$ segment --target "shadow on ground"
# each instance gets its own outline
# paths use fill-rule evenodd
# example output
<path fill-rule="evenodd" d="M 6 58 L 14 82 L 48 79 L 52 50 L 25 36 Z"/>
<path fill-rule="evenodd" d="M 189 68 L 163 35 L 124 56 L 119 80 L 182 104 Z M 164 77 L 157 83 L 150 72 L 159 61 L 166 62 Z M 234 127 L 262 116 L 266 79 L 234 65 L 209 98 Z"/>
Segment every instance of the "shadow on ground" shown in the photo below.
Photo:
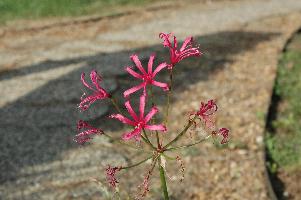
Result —
<path fill-rule="evenodd" d="M 82 71 L 88 72 L 95 68 L 113 83 L 118 83 L 114 87 L 110 84 L 111 90 L 114 94 L 118 94 L 126 88 L 134 84 L 133 79 L 127 80 L 123 71 L 123 66 L 129 63 L 129 55 L 134 52 L 138 52 L 144 63 L 147 63 L 149 53 L 154 52 L 160 54 L 161 60 L 156 60 L 157 64 L 168 57 L 167 50 L 163 48 L 161 44 L 128 51 L 115 52 L 108 54 L 97 54 L 92 56 L 80 57 L 56 61 L 46 61 L 10 71 L 0 74 L 0 81 L 8 80 L 18 77 L 60 68 L 70 65 L 80 64 L 82 67 L 71 72 L 54 80 L 49 81 L 48 83 L 0 109 L 1 117 L 0 115 L 1 137 L 0 144 L 1 148 L 0 157 L 0 171 L 6 173 L 1 173 L 0 180 L 0 184 L 18 179 L 22 168 L 62 159 L 60 154 L 66 150 L 79 147 L 71 140 L 76 132 L 75 128 L 75 124 L 82 114 L 78 114 L 76 106 L 82 93 L 81 88 L 83 88 L 79 79 L 80 75 Z M 213 74 L 223 69 L 232 62 L 235 55 L 245 51 L 249 51 L 259 43 L 270 40 L 278 35 L 277 33 L 238 32 L 220 32 L 213 34 L 202 36 L 197 36 L 196 40 L 200 45 L 205 55 L 200 59 L 195 58 L 184 61 L 178 65 L 175 73 L 177 74 L 175 82 L 178 82 L 175 86 L 176 93 L 180 93 L 190 85 L 201 81 L 205 81 Z M 113 108 L 102 109 L 99 114 L 97 108 L 104 104 L 96 103 L 90 116 L 89 120 L 106 130 L 112 130 L 112 126 L 116 130 L 123 128 L 117 123 L 109 121 L 102 115 Z M 166 80 L 167 76 L 164 75 L 161 77 Z M 11 88 L 13 93 L 14 88 Z M 162 91 L 157 90 L 158 93 Z"/>

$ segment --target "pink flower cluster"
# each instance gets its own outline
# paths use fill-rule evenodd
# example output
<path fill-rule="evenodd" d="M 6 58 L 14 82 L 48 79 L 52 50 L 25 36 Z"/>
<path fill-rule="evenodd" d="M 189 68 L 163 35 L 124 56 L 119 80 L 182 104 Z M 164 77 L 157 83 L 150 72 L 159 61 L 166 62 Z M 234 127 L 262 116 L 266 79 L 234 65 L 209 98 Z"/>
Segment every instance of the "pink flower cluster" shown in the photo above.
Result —
<path fill-rule="evenodd" d="M 221 144 L 223 144 L 227 143 L 229 135 L 229 129 L 225 128 L 221 128 L 217 131 L 215 130 L 215 126 L 214 115 L 218 108 L 214 100 L 209 100 L 207 103 L 201 102 L 200 110 L 193 114 L 197 115 L 201 120 L 202 121 L 204 122 L 205 126 L 211 130 L 212 130 L 213 135 L 216 135 L 216 133 L 221 136 L 223 137 Z"/>
<path fill-rule="evenodd" d="M 82 96 L 81 101 L 79 105 L 79 108 L 83 111 L 87 110 L 91 104 L 95 102 L 96 100 L 100 100 L 111 97 L 111 95 L 106 92 L 100 85 L 100 83 L 102 80 L 101 76 L 97 74 L 97 73 L 94 69 L 92 72 L 91 70 L 90 77 L 91 81 L 95 88 L 94 88 L 88 84 L 85 80 L 85 73 L 82 73 L 81 78 L 81 80 L 84 86 L 91 90 L 93 93 L 90 95 L 84 98 L 82 97 L 86 95 L 85 94 Z"/>
<path fill-rule="evenodd" d="M 121 170 L 123 168 L 119 167 L 112 167 L 109 165 L 106 169 L 106 174 L 108 183 L 113 187 L 116 187 L 116 185 L 118 182 L 115 176 L 117 172 Z"/>
<path fill-rule="evenodd" d="M 144 117 L 145 105 L 147 96 L 146 89 L 148 85 L 156 86 L 161 88 L 165 91 L 169 90 L 168 84 L 156 81 L 155 78 L 157 74 L 165 68 L 171 69 L 182 60 L 191 56 L 200 56 L 201 54 L 198 48 L 192 46 L 193 38 L 189 37 L 185 40 L 182 46 L 178 51 L 177 47 L 178 43 L 174 35 L 174 45 L 171 44 L 170 39 L 171 34 L 160 33 L 159 37 L 163 39 L 163 45 L 169 48 L 171 59 L 171 64 L 163 63 L 159 64 L 153 71 L 153 64 L 155 57 L 154 53 L 150 56 L 147 68 L 147 70 L 143 67 L 137 55 L 135 54 L 130 57 L 141 74 L 134 71 L 132 67 L 126 67 L 125 70 L 134 77 L 142 81 L 139 85 L 133 87 L 127 90 L 123 93 L 125 98 L 129 98 L 130 95 L 142 89 L 144 90 L 140 97 L 139 116 L 135 113 L 128 99 L 125 103 L 125 107 L 133 120 L 131 120 L 121 114 L 114 114 L 110 115 L 110 118 L 118 120 L 123 123 L 134 127 L 133 131 L 126 133 L 121 137 L 125 140 L 133 139 L 140 140 L 141 131 L 144 129 L 154 131 L 161 131 L 166 132 L 167 128 L 163 124 L 153 125 L 147 124 L 158 111 L 159 111 L 157 107 L 153 106 L 148 114 Z M 102 78 L 94 69 L 90 74 L 90 78 L 93 86 L 88 84 L 85 79 L 85 73 L 82 73 L 81 80 L 84 86 L 92 91 L 92 94 L 87 96 L 84 94 L 78 107 L 83 111 L 87 110 L 95 101 L 113 97 L 104 89 L 100 85 Z M 86 136 L 82 140 L 77 134 L 76 141 L 82 144 L 91 139 L 90 137 Z M 89 126 L 91 132 L 96 131 Z"/>
<path fill-rule="evenodd" d="M 81 73 L 81 82 L 91 93 L 87 95 L 84 93 L 78 106 L 81 111 L 85 111 L 94 103 L 99 100 L 103 100 L 107 99 L 111 100 L 114 106 L 116 106 L 119 113 L 110 114 L 109 118 L 118 120 L 122 123 L 132 127 L 131 131 L 127 132 L 122 135 L 122 139 L 125 141 L 132 139 L 140 141 L 141 137 L 145 139 L 141 134 L 147 130 L 154 131 L 167 132 L 167 127 L 161 123 L 154 123 L 153 118 L 159 111 L 159 110 L 154 104 L 147 113 L 145 109 L 148 97 L 147 88 L 155 86 L 161 88 L 163 91 L 170 92 L 170 84 L 156 80 L 156 76 L 160 73 L 167 70 L 171 73 L 176 64 L 186 58 L 194 56 L 201 56 L 202 54 L 198 47 L 193 46 L 193 38 L 191 37 L 186 38 L 181 47 L 178 50 L 178 43 L 176 37 L 171 34 L 160 33 L 159 36 L 163 41 L 163 45 L 169 49 L 170 57 L 170 63 L 162 62 L 154 70 L 153 68 L 155 54 L 151 54 L 146 68 L 142 66 L 142 64 L 136 54 L 129 56 L 135 65 L 135 67 L 129 66 L 125 67 L 125 69 L 128 73 L 139 81 L 137 85 L 130 88 L 123 92 L 125 100 L 124 106 L 127 111 L 130 118 L 126 117 L 117 105 L 113 96 L 100 85 L 102 81 L 102 77 L 94 70 L 90 72 L 90 78 L 91 84 L 88 83 L 85 78 L 85 73 Z M 194 116 L 204 122 L 205 126 L 212 130 L 213 133 L 216 133 L 223 137 L 221 144 L 228 142 L 229 130 L 223 127 L 217 131 L 215 129 L 215 122 L 213 117 L 218 108 L 216 104 L 213 100 L 209 100 L 206 104 L 202 102 L 198 111 L 193 113 Z M 93 135 L 100 134 L 107 136 L 101 129 L 95 128 L 90 125 L 85 121 L 79 120 L 77 124 L 77 129 L 79 133 L 75 136 L 74 140 L 79 144 L 83 144 L 91 140 Z M 108 166 L 106 172 L 107 180 L 112 187 L 115 187 L 118 182 L 114 175 L 124 168 L 120 167 L 114 167 Z M 142 94 L 140 94 L 139 113 L 135 111 L 131 104 L 130 96 L 134 93 L 140 92 L 138 91 L 142 90 Z M 161 153 L 166 149 L 158 148 L 158 153 Z M 184 167 L 181 163 L 182 172 L 184 172 Z M 148 181 L 147 184 L 145 182 L 145 188 L 148 188 Z M 173 42 L 171 41 L 171 37 L 173 37 Z"/>
<path fill-rule="evenodd" d="M 194 56 L 199 56 L 202 54 L 199 49 L 198 47 L 194 47 L 193 44 L 193 37 L 187 37 L 183 43 L 180 49 L 178 49 L 178 44 L 177 40 L 175 36 L 173 36 L 173 45 L 170 39 L 170 37 L 173 35 L 170 33 L 168 34 L 164 33 L 160 33 L 159 36 L 162 40 L 163 38 L 163 44 L 164 46 L 169 48 L 170 56 L 170 63 L 168 66 L 169 69 L 173 69 L 174 66 L 182 60 L 189 57 Z"/>
<path fill-rule="evenodd" d="M 79 133 L 76 135 L 74 139 L 77 143 L 82 144 L 83 144 L 88 141 L 91 140 L 91 136 L 94 135 L 98 134 L 102 134 L 104 132 L 100 129 L 98 129 L 93 127 L 86 122 L 81 120 L 79 120 L 77 124 L 77 129 Z M 79 132 L 83 129 L 87 129 L 85 131 Z"/>

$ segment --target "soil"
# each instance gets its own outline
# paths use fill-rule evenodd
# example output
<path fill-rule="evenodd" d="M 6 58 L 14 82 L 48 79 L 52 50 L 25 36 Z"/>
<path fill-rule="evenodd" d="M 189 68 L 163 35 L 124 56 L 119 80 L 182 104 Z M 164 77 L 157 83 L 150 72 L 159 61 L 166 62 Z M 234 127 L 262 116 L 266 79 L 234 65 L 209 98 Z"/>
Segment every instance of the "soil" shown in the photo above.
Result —
<path fill-rule="evenodd" d="M 182 42 L 187 35 L 193 35 L 204 53 L 202 58 L 182 62 L 179 66 L 172 107 L 176 108 L 171 112 L 170 127 L 167 137 L 172 137 L 172 133 L 176 130 L 182 129 L 188 112 L 198 107 L 200 102 L 213 98 L 217 100 L 220 110 L 218 117 L 218 125 L 231 128 L 231 143 L 225 148 L 217 147 L 211 143 L 205 143 L 186 152 L 179 152 L 186 166 L 185 180 L 180 184 L 174 181 L 168 181 L 169 191 L 174 199 L 211 199 L 216 200 L 269 199 L 264 173 L 265 165 L 263 146 L 263 135 L 266 115 L 272 91 L 279 55 L 287 40 L 301 25 L 301 2 L 293 0 L 282 1 L 274 0 L 265 1 L 256 0 L 252 1 L 180 1 L 176 4 L 159 9 L 144 10 L 117 17 L 47 27 L 30 29 L 4 28 L 0 29 L 0 90 L 2 94 L 0 101 L 1 150 L 0 155 L 0 199 L 106 199 L 106 186 L 94 184 L 91 178 L 105 180 L 103 169 L 108 164 L 129 164 L 131 159 L 139 159 L 141 155 L 136 155 L 100 137 L 96 137 L 90 145 L 79 147 L 71 140 L 76 133 L 75 123 L 78 118 L 86 119 L 115 136 L 120 136 L 126 129 L 117 123 L 112 123 L 105 117 L 108 112 L 114 112 L 113 107 L 98 103 L 87 113 L 77 113 L 76 106 L 81 95 L 80 73 L 96 68 L 108 83 L 108 90 L 117 95 L 132 83 L 125 78 L 124 66 L 131 64 L 129 58 L 130 53 L 137 52 L 145 64 L 150 53 L 155 52 L 163 58 L 167 55 L 158 38 L 160 32 L 174 32 Z M 149 165 L 119 176 L 122 199 L 126 199 L 127 194 L 135 194 Z M 160 199 L 160 190 L 158 182 L 158 174 L 153 174 L 151 191 L 147 199 Z M 167 162 L 168 173 L 175 174 L 179 169 L 177 164 Z M 163 108 L 159 101 L 159 108 Z"/>

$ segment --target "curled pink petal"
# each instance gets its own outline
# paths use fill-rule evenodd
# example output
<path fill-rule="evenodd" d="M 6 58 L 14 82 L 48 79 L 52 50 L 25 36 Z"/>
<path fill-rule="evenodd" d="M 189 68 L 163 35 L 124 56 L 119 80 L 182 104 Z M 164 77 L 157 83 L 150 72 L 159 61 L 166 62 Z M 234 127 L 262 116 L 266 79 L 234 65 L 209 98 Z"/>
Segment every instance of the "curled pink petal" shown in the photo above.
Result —
<path fill-rule="evenodd" d="M 209 100 L 207 103 L 201 102 L 201 105 L 199 111 L 195 114 L 197 115 L 203 120 L 205 124 L 209 129 L 213 129 L 215 128 L 215 124 L 214 115 L 218 108 L 214 100 Z"/>
<path fill-rule="evenodd" d="M 136 138 L 134 139 L 138 140 L 140 139 L 141 131 L 143 129 L 139 128 L 137 128 L 132 131 L 128 133 L 125 133 L 122 137 L 123 140 L 129 140 L 133 138 Z"/>
<path fill-rule="evenodd" d="M 139 108 L 140 114 L 140 118 L 141 120 L 144 116 L 145 103 L 146 99 L 145 95 L 141 95 L 140 98 L 140 103 Z"/>
<path fill-rule="evenodd" d="M 90 125 L 86 122 L 82 120 L 79 120 L 77 124 L 77 129 L 79 133 L 75 136 L 74 140 L 79 144 L 83 144 L 87 142 L 93 138 L 90 137 L 97 134 L 101 134 L 104 132 L 101 129 L 95 128 Z M 82 131 L 80 130 L 85 129 L 87 130 Z"/>
<path fill-rule="evenodd" d="M 159 38 L 163 39 L 163 43 L 164 47 L 168 47 L 172 48 L 171 43 L 169 39 L 169 38 L 171 35 L 171 33 L 168 34 L 164 33 L 160 33 L 159 36 Z"/>
<path fill-rule="evenodd" d="M 187 37 L 183 43 L 181 49 L 180 47 L 180 51 L 184 51 L 188 45 L 191 45 L 193 41 L 193 37 L 189 36 L 191 37 Z"/>
<path fill-rule="evenodd" d="M 81 81 L 85 87 L 86 87 L 91 90 L 92 90 L 93 93 L 90 95 L 84 98 L 82 96 L 79 106 L 79 108 L 83 111 L 87 110 L 91 104 L 95 102 L 96 100 L 100 100 L 111 97 L 111 95 L 104 90 L 100 85 L 100 83 L 102 80 L 95 70 L 92 70 L 90 74 L 90 78 L 95 88 L 94 88 L 85 81 L 85 73 L 82 73 L 81 76 Z"/>
<path fill-rule="evenodd" d="M 175 36 L 173 36 L 174 40 L 174 44 L 173 48 L 176 49 L 177 49 L 178 45 L 177 47 L 178 43 L 177 40 Z"/>
<path fill-rule="evenodd" d="M 140 70 L 142 74 L 147 74 L 143 67 L 142 66 L 142 65 L 137 55 L 135 54 L 134 54 L 130 57 L 135 64 L 138 69 Z"/>
<path fill-rule="evenodd" d="M 85 73 L 82 73 L 81 76 L 81 81 L 85 87 L 86 87 L 94 91 L 95 91 L 85 80 Z"/>
<path fill-rule="evenodd" d="M 188 57 L 192 57 L 194 56 L 196 57 L 202 55 L 202 53 L 193 49 L 188 49 L 190 50 L 186 50 L 179 55 L 178 54 L 178 58 L 176 58 L 180 61 Z"/>
<path fill-rule="evenodd" d="M 130 101 L 126 101 L 125 104 L 125 106 L 128 112 L 131 116 L 133 119 L 137 121 L 138 120 L 138 116 L 137 115 L 133 109 L 130 103 Z"/>
<path fill-rule="evenodd" d="M 120 114 L 113 114 L 108 117 L 110 118 L 114 118 L 125 124 L 134 125 L 135 125 L 135 123 L 127 118 Z"/>
<path fill-rule="evenodd" d="M 200 110 L 197 113 L 197 115 L 201 116 L 199 117 L 208 116 L 214 114 L 217 110 L 218 108 L 215 102 L 213 101 L 215 100 L 210 100 L 206 103 L 201 102 Z"/>
<path fill-rule="evenodd" d="M 153 77 L 157 75 L 158 71 L 159 72 L 167 66 L 167 63 L 161 63 L 154 71 L 152 75 L 153 75 Z"/>
<path fill-rule="evenodd" d="M 87 127 L 91 128 L 91 126 L 88 126 L 90 125 L 86 122 L 82 120 L 79 120 L 77 123 L 77 129 L 78 131 L 82 129 L 83 128 Z"/>
<path fill-rule="evenodd" d="M 136 72 L 130 67 L 126 67 L 126 71 L 136 78 L 141 79 L 144 77 L 142 76 Z"/>
<path fill-rule="evenodd" d="M 102 95 L 104 94 L 93 94 L 95 95 L 91 95 L 85 98 L 82 98 L 80 103 L 79 103 L 78 107 L 83 111 L 87 110 L 90 106 L 92 104 L 96 101 L 100 99 L 104 99 L 106 97 Z"/>
<path fill-rule="evenodd" d="M 103 90 L 99 85 L 99 84 L 102 80 L 101 76 L 94 70 L 92 70 L 90 74 L 90 77 L 91 81 L 95 87 L 96 87 L 97 91 L 101 91 Z"/>
<path fill-rule="evenodd" d="M 101 76 L 98 74 L 96 70 L 92 70 L 90 74 L 90 77 L 91 81 L 95 87 L 98 93 L 102 93 L 104 97 L 105 96 L 108 95 L 106 91 L 101 87 L 100 88 L 100 83 L 102 80 Z"/>
<path fill-rule="evenodd" d="M 152 107 L 150 112 L 146 115 L 144 119 L 146 121 L 144 122 L 149 122 L 152 117 L 159 111 L 157 107 L 155 106 L 153 107 Z"/>
<path fill-rule="evenodd" d="M 152 73 L 152 68 L 155 56 L 155 54 L 152 54 L 149 59 L 148 66 L 148 74 Z"/>
<path fill-rule="evenodd" d="M 169 87 L 167 83 L 163 83 L 155 81 L 154 80 L 152 84 L 159 87 L 163 88 L 164 91 L 168 91 L 169 89 Z"/>
<path fill-rule="evenodd" d="M 221 128 L 220 130 L 219 128 L 219 133 L 223 138 L 221 142 L 221 144 L 224 144 L 228 142 L 229 134 L 230 130 L 229 132 L 229 129 L 225 128 Z"/>
<path fill-rule="evenodd" d="M 161 131 L 166 132 L 167 130 L 166 126 L 161 124 L 159 125 L 145 125 L 145 129 L 146 129 L 154 131 Z"/>
<path fill-rule="evenodd" d="M 144 83 L 140 83 L 142 84 L 133 87 L 127 90 L 123 93 L 125 98 L 128 98 L 130 94 L 131 94 L 141 89 L 142 88 L 144 88 L 145 84 Z"/>

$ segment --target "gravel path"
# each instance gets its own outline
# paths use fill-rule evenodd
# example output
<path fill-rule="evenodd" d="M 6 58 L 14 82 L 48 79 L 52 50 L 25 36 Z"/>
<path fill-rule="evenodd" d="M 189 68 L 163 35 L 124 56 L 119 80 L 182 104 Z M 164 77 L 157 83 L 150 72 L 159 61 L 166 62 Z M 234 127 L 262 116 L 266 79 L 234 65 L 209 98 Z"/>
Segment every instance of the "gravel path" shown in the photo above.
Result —
<path fill-rule="evenodd" d="M 133 52 L 138 52 L 145 62 L 150 52 L 162 53 L 163 49 L 157 36 L 159 32 L 173 32 L 182 39 L 189 34 L 193 34 L 205 53 L 202 59 L 184 62 L 180 65 L 177 80 L 183 83 L 176 86 L 177 97 L 172 104 L 181 109 L 173 110 L 171 124 L 175 130 L 181 128 L 179 121 L 187 111 L 197 107 L 200 100 L 215 98 L 222 109 L 217 122 L 232 129 L 231 148 L 216 148 L 210 144 L 205 144 L 188 152 L 183 157 L 186 164 L 186 178 L 183 184 L 171 183 L 171 193 L 175 199 L 268 199 L 263 173 L 264 167 L 262 147 L 264 119 L 269 103 L 279 53 L 288 38 L 301 24 L 301 0 L 275 0 L 263 1 L 223 1 L 203 4 L 196 1 L 180 1 L 173 4 L 166 4 L 164 9 L 139 11 L 115 18 L 68 25 L 60 27 L 55 26 L 33 31 L 6 31 L 0 38 L 0 90 L 3 94 L 0 103 L 1 148 L 0 157 L 0 199 L 98 199 L 103 193 L 97 185 L 90 181 L 90 177 L 103 178 L 102 169 L 108 163 L 126 163 L 131 155 L 117 148 L 108 148 L 113 145 L 101 137 L 95 139 L 92 144 L 81 149 L 71 141 L 72 137 L 75 133 L 74 124 L 79 117 L 103 124 L 114 134 L 122 133 L 122 127 L 112 127 L 102 116 L 112 108 L 98 103 L 89 113 L 88 117 L 78 113 L 75 107 L 81 94 L 79 78 L 81 72 L 95 68 L 104 74 L 110 91 L 122 90 L 125 82 L 123 67 L 129 63 L 129 55 Z M 134 178 L 123 185 L 125 190 L 135 187 L 137 183 Z M 149 199 L 157 199 L 158 188 L 155 187 Z"/>

